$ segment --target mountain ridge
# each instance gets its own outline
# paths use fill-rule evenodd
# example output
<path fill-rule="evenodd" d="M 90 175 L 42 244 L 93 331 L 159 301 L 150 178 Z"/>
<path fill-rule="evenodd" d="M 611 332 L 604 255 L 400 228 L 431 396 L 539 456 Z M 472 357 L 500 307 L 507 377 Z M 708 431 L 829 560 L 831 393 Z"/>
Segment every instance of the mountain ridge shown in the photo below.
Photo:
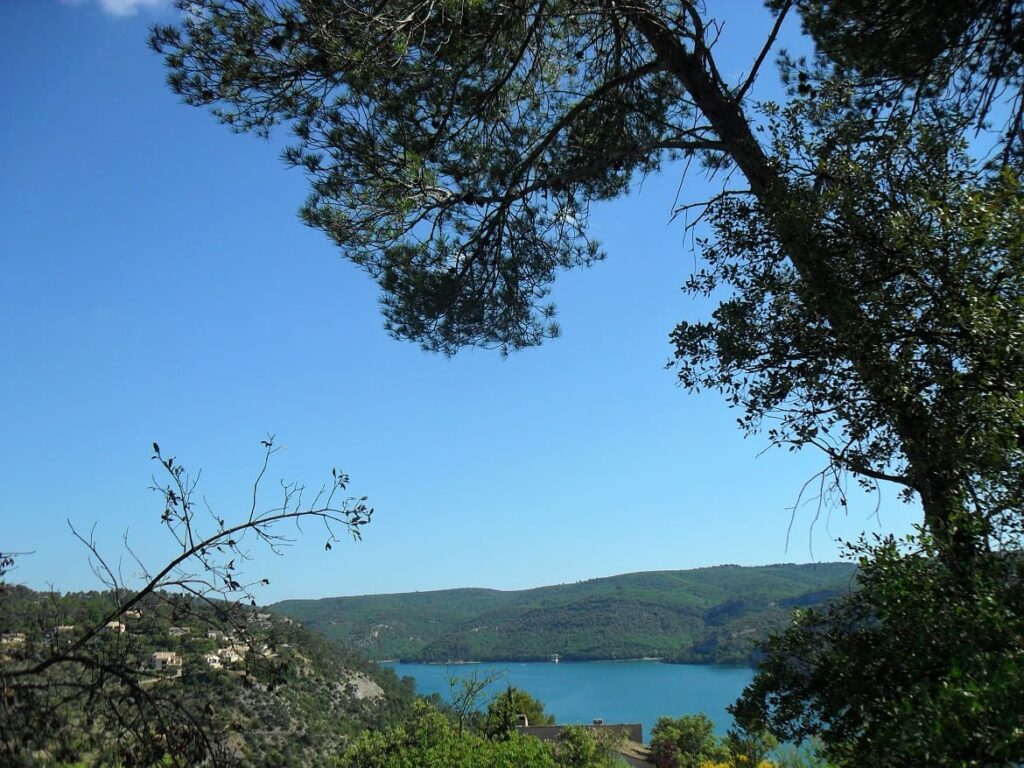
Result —
<path fill-rule="evenodd" d="M 357 647 L 375 660 L 396 659 L 413 662 L 546 660 L 555 654 L 566 660 L 585 660 L 659 657 L 674 661 L 701 663 L 755 663 L 758 642 L 789 623 L 793 608 L 821 604 L 852 589 L 856 566 L 847 562 L 754 566 L 723 565 L 684 570 L 643 571 L 595 578 L 580 582 L 514 590 L 467 587 L 427 591 L 280 601 L 267 608 L 305 623 L 308 628 L 351 647 Z"/>

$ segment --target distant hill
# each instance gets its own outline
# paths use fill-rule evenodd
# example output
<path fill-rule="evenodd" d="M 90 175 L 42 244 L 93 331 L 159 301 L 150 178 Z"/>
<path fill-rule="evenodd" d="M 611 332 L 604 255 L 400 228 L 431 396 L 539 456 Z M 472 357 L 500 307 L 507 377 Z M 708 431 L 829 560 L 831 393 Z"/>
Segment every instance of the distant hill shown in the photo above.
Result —
<path fill-rule="evenodd" d="M 643 572 L 520 591 L 469 589 L 285 601 L 270 606 L 270 610 L 296 619 L 309 628 L 347 646 L 361 649 L 373 659 L 430 662 L 547 660 L 556 653 L 565 661 L 659 657 L 674 661 L 700 663 L 752 663 L 759 640 L 790 623 L 793 607 L 820 604 L 851 590 L 856 567 L 846 562 L 801 565 L 785 564 L 756 567 L 724 566 L 681 571 Z"/>

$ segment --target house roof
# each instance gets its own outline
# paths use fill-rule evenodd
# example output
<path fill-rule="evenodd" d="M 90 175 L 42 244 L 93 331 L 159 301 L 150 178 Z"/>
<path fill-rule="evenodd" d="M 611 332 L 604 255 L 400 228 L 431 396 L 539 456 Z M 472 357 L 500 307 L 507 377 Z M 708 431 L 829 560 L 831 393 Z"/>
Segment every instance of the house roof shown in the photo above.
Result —
<path fill-rule="evenodd" d="M 580 726 L 588 730 L 595 730 L 610 734 L 614 737 L 642 744 L 642 725 L 638 723 L 624 724 L 610 724 L 597 723 L 593 724 L 584 724 Z M 517 731 L 521 734 L 533 736 L 544 741 L 555 741 L 564 726 L 554 725 L 552 726 L 516 726 Z"/>
<path fill-rule="evenodd" d="M 649 763 L 653 765 L 653 759 L 649 747 L 642 744 L 627 740 L 615 747 L 615 751 L 624 757 L 631 760 L 631 764 L 635 765 L 639 763 Z"/>
<path fill-rule="evenodd" d="M 600 731 L 611 735 L 619 741 L 611 748 L 618 754 L 631 766 L 653 766 L 650 750 L 642 742 L 642 724 L 610 724 L 596 723 L 579 726 L 589 730 Z M 518 734 L 532 736 L 548 742 L 557 741 L 562 730 L 566 726 L 516 726 Z"/>

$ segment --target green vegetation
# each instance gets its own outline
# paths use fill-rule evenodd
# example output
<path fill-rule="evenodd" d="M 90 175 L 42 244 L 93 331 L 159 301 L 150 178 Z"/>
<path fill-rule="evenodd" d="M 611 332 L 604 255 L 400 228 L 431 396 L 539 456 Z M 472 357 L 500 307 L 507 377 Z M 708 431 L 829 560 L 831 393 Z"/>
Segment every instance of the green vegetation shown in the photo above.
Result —
<path fill-rule="evenodd" d="M 513 728 L 488 735 L 479 728 L 465 730 L 457 726 L 454 716 L 421 700 L 403 723 L 379 731 L 367 732 L 357 739 L 341 761 L 342 768 L 626 768 L 625 754 L 663 768 L 826 768 L 827 764 L 815 755 L 813 748 L 781 749 L 769 734 L 734 728 L 723 739 L 715 736 L 712 722 L 704 715 L 659 719 L 652 734 L 650 750 L 625 741 L 613 731 L 578 725 L 563 726 L 549 742 L 520 734 Z M 489 711 L 500 709 L 507 692 L 498 695 L 488 706 Z M 480 724 L 488 721 L 477 712 L 472 721 Z M 529 699 L 528 705 L 543 710 L 542 703 Z"/>
<path fill-rule="evenodd" d="M 74 531 L 106 591 L 77 594 L 42 594 L 0 582 L 0 764 L 56 764 L 79 761 L 114 766 L 223 764 L 272 765 L 328 762 L 356 732 L 368 726 L 389 722 L 409 705 L 411 687 L 354 654 L 340 652 L 291 622 L 257 610 L 253 590 L 269 581 L 241 574 L 256 541 L 276 552 L 290 538 L 278 530 L 280 523 L 316 519 L 325 525 L 328 549 L 343 530 L 356 538 L 373 513 L 365 499 L 347 495 L 348 477 L 335 470 L 311 506 L 302 503 L 302 487 L 293 482 L 281 482 L 283 493 L 269 510 L 260 506 L 260 483 L 276 450 L 270 435 L 261 442 L 264 457 L 252 487 L 252 504 L 246 516 L 236 522 L 219 516 L 205 503 L 199 517 L 192 498 L 198 483 L 174 457 L 164 455 L 154 442 L 152 460 L 160 464 L 162 483 L 155 476 L 153 489 L 161 498 L 160 522 L 177 545 L 169 561 L 151 570 L 127 548 L 140 572 L 131 579 L 110 565 L 93 537 Z M 0 578 L 14 565 L 15 554 L 0 554 Z"/>
<path fill-rule="evenodd" d="M 515 351 L 558 334 L 549 288 L 559 270 L 590 265 L 604 255 L 586 227 L 591 204 L 625 195 L 649 173 L 691 161 L 727 179 L 697 217 L 711 228 L 697 243 L 702 261 L 686 290 L 719 302 L 708 318 L 679 324 L 673 334 L 679 379 L 688 390 L 718 390 L 739 412 L 739 425 L 779 448 L 816 450 L 826 464 L 814 481 L 820 504 L 844 508 L 849 478 L 867 488 L 891 482 L 922 511 L 921 535 L 908 546 L 861 547 L 864 587 L 823 614 L 810 613 L 774 644 L 749 701 L 772 729 L 819 734 L 844 764 L 1019 765 L 1024 758 L 1020 729 L 1020 555 L 1024 538 L 1024 151 L 1024 14 L 1021 1 L 769 0 L 781 17 L 741 79 L 727 78 L 713 51 L 720 29 L 706 3 L 475 2 L 438 4 L 399 0 L 368 12 L 322 0 L 265 4 L 231 0 L 182 0 L 189 12 L 182 24 L 155 28 L 151 43 L 166 56 L 172 87 L 190 104 L 209 107 L 233 129 L 267 134 L 276 123 L 289 123 L 295 139 L 284 158 L 310 175 L 311 193 L 302 214 L 379 282 L 389 331 L 447 354 L 469 344 Z M 629 615 L 610 599 L 462 616 L 477 623 L 404 628 L 396 656 L 522 658 L 504 646 L 581 658 L 629 655 L 672 634 L 682 658 L 695 657 L 708 604 L 689 596 L 669 609 L 643 603 Z M 820 49 L 809 61 L 780 57 L 786 103 L 753 102 L 755 77 L 788 13 L 796 10 Z M 629 620 L 621 642 L 594 629 L 597 618 Z M 985 123 L 1006 116 L 1003 131 Z"/>
<path fill-rule="evenodd" d="M 1024 84 L 1024 17 L 1019 0 L 827 0 L 795 0 L 803 27 L 830 59 L 862 75 L 861 87 L 877 99 L 937 101 L 981 124 L 988 119 L 991 130 L 1003 132 L 1002 141 L 1012 150 L 1021 150 Z M 779 10 L 790 0 L 767 0 L 771 6 Z"/>
<path fill-rule="evenodd" d="M 271 606 L 271 610 L 291 617 L 331 639 L 365 651 L 372 659 L 438 662 L 453 660 L 548 660 L 557 653 L 565 660 L 619 659 L 649 657 L 696 663 L 749 663 L 756 655 L 756 645 L 791 621 L 793 608 L 818 604 L 849 591 L 856 568 L 848 563 L 751 567 L 723 566 L 695 570 L 634 573 L 578 583 L 511 592 L 477 589 L 286 601 Z"/>
<path fill-rule="evenodd" d="M 923 541 L 862 543 L 855 550 L 861 556 L 860 590 L 826 608 L 802 610 L 793 626 L 771 640 L 758 675 L 732 710 L 739 720 L 765 725 L 782 738 L 794 741 L 819 735 L 830 758 L 842 765 L 1016 766 L 1024 760 L 1024 644 L 1024 560 L 1017 554 L 997 553 L 978 559 L 966 585 L 943 567 L 927 537 Z"/>
<path fill-rule="evenodd" d="M 460 731 L 444 714 L 424 702 L 416 704 L 410 717 L 405 723 L 379 731 L 367 732 L 357 739 L 342 760 L 342 768 L 615 768 L 621 764 L 583 728 L 569 729 L 564 738 L 553 744 L 548 744 L 532 737 L 517 735 L 514 731 L 494 740 L 473 731 Z"/>
<path fill-rule="evenodd" d="M 208 753 L 216 760 L 250 766 L 331 765 L 353 737 L 368 728 L 379 728 L 403 718 L 412 704 L 412 680 L 402 680 L 359 654 L 335 646 L 293 622 L 255 609 L 242 611 L 228 624 L 221 612 L 227 605 L 185 605 L 180 597 L 155 592 L 122 619 L 124 632 L 114 627 L 99 638 L 96 656 L 141 679 L 141 691 L 160 698 L 167 706 L 189 713 L 212 742 Z M 116 679 L 96 680 L 73 670 L 51 680 L 45 696 L 22 702 L 8 700 L 0 713 L 5 759 L 30 765 L 72 762 L 149 765 L 161 758 L 159 740 L 142 750 L 130 747 L 138 709 L 116 687 Z M 70 643 L 93 621 L 115 607 L 113 592 L 46 594 L 20 587 L 2 586 L 0 665 L 10 669 Z M 76 700 L 62 706 L 58 701 L 71 685 L 94 684 L 94 697 L 106 701 L 86 707 Z M 163 671 L 151 667 L 154 652 L 174 653 L 174 661 Z"/>
<path fill-rule="evenodd" d="M 555 718 L 545 713 L 543 704 L 525 691 L 509 686 L 504 692 L 493 698 L 488 707 L 483 722 L 483 731 L 490 738 L 504 738 L 514 733 L 520 715 L 524 716 L 530 726 L 555 725 Z"/>
<path fill-rule="evenodd" d="M 651 734 L 651 746 L 652 756 L 659 768 L 701 768 L 703 764 L 723 762 L 730 758 L 729 750 L 715 737 L 713 724 L 704 714 L 675 718 L 661 717 L 657 722 Z"/>
<path fill-rule="evenodd" d="M 781 16 L 796 8 L 824 50 L 809 61 L 781 57 L 785 102 L 754 101 L 755 79 L 785 19 L 780 18 L 742 80 L 728 78 L 712 53 L 718 32 L 713 6 L 702 3 L 493 2 L 437 4 L 397 0 L 380 13 L 318 0 L 266 4 L 229 0 L 182 0 L 184 20 L 154 28 L 150 44 L 165 56 L 171 87 L 189 104 L 207 108 L 234 130 L 266 134 L 283 122 L 293 130 L 285 161 L 309 175 L 310 193 L 301 215 L 379 282 L 388 329 L 445 354 L 473 345 L 510 351 L 541 343 L 560 332 L 548 296 L 559 271 L 591 265 L 604 256 L 586 221 L 593 203 L 625 196 L 649 174 L 691 163 L 731 179 L 698 206 L 711 231 L 695 242 L 701 261 L 686 289 L 719 304 L 705 319 L 680 323 L 672 334 L 680 382 L 689 390 L 718 390 L 739 412 L 740 427 L 779 448 L 820 452 L 822 501 L 844 505 L 847 476 L 868 487 L 891 481 L 919 504 L 942 557 L 953 570 L 988 546 L 989 517 L 1024 507 L 1021 315 L 1024 285 L 1020 239 L 1021 111 L 1016 111 L 1007 135 L 969 137 L 998 94 L 1020 92 L 1021 0 L 984 0 L 945 14 L 946 3 L 849 0 L 774 1 Z M 907 34 L 892 34 L 920 13 Z"/>
<path fill-rule="evenodd" d="M 703 714 L 674 718 L 660 717 L 652 731 L 650 747 L 651 759 L 658 768 L 814 768 L 826 768 L 827 764 L 809 743 L 799 748 L 781 747 L 769 732 L 735 727 L 723 738 L 715 736 L 713 723 Z"/>

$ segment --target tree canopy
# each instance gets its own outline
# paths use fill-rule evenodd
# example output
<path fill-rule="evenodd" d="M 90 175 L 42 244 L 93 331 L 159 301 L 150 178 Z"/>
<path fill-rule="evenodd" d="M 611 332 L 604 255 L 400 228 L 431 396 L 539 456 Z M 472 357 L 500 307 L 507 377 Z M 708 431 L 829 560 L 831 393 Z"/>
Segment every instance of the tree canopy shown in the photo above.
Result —
<path fill-rule="evenodd" d="M 557 270 L 593 263 L 604 254 L 586 231 L 589 204 L 621 195 L 642 175 L 683 154 L 717 147 L 718 141 L 696 109 L 692 96 L 646 38 L 684 33 L 700 43 L 705 30 L 697 13 L 684 14 L 663 30 L 659 9 L 622 11 L 612 4 L 562 2 L 422 2 L 410 0 L 361 7 L 343 2 L 268 3 L 245 0 L 210 0 L 189 4 L 182 25 L 156 27 L 151 44 L 166 54 L 172 88 L 192 104 L 213 106 L 216 115 L 234 129 L 266 133 L 277 123 L 288 123 L 296 138 L 285 159 L 307 171 L 313 190 L 301 212 L 306 222 L 323 230 L 354 260 L 380 282 L 389 330 L 446 353 L 470 343 L 514 351 L 558 332 L 546 297 Z M 712 62 L 705 52 L 692 66 Z"/>
<path fill-rule="evenodd" d="M 729 757 L 729 752 L 715 736 L 713 723 L 705 714 L 677 718 L 663 717 L 659 718 L 651 733 L 651 750 L 654 761 L 661 768 L 697 768 L 710 763 L 724 762 Z"/>
<path fill-rule="evenodd" d="M 716 736 L 713 722 L 704 713 L 675 718 L 660 717 L 652 730 L 650 744 L 651 758 L 658 768 L 773 768 L 777 765 L 800 766 L 818 765 L 809 755 L 785 755 L 782 763 L 767 759 L 778 744 L 769 733 L 759 730 L 746 730 L 737 727 L 730 730 L 724 739 Z"/>
<path fill-rule="evenodd" d="M 423 702 L 418 702 L 404 724 L 377 731 L 364 731 L 345 753 L 341 761 L 343 768 L 613 768 L 613 758 L 593 737 L 581 729 L 572 732 L 570 738 L 571 748 L 560 748 L 559 744 L 548 744 L 532 737 L 512 733 L 498 739 L 490 739 L 476 733 L 459 729 L 442 713 Z"/>
<path fill-rule="evenodd" d="M 795 0 L 805 29 L 830 59 L 855 70 L 884 98 L 900 98 L 907 95 L 914 101 L 945 97 L 954 107 L 981 123 L 994 111 L 1001 112 L 1000 101 L 1006 110 L 1004 139 L 1010 151 L 1020 152 L 1024 122 L 1024 5 L 1018 0 L 973 0 L 969 3 L 956 0 Z M 788 6 L 791 0 L 770 0 L 776 10 Z"/>
<path fill-rule="evenodd" d="M 715 387 L 745 412 L 740 424 L 751 433 L 768 424 L 767 436 L 776 445 L 817 446 L 831 461 L 821 479 L 833 481 L 840 504 L 845 504 L 837 472 L 848 469 L 866 484 L 888 480 L 921 497 L 929 526 L 949 542 L 988 548 L 989 538 L 1011 544 L 1020 532 L 1024 367 L 1019 340 L 1024 332 L 1024 197 L 1016 171 L 1009 167 L 990 174 L 968 153 L 965 116 L 939 109 L 917 116 L 907 104 L 888 112 L 885 131 L 875 133 L 876 119 L 852 84 L 826 65 L 811 71 L 788 63 L 783 72 L 795 84 L 813 82 L 813 93 L 794 96 L 786 107 L 764 106 L 772 157 L 800 196 L 800 215 L 810 219 L 849 308 L 843 335 L 816 306 L 819 300 L 793 263 L 778 233 L 774 206 L 748 196 L 722 195 L 708 211 L 714 236 L 700 243 L 706 264 L 686 284 L 690 293 L 727 295 L 708 322 L 680 324 L 673 333 L 680 381 L 689 388 Z M 868 340 L 876 355 L 861 358 L 850 347 Z M 963 565 L 967 552 L 959 546 L 952 561 Z"/>
<path fill-rule="evenodd" d="M 820 735 L 829 756 L 841 765 L 1016 766 L 1024 759 L 1024 701 L 1019 694 L 1024 687 L 1024 592 L 1021 588 L 1024 564 L 1018 553 L 1001 553 L 981 558 L 970 575 L 970 589 L 966 590 L 938 560 L 933 544 L 926 537 L 921 541 L 861 541 L 854 549 L 861 565 L 860 590 L 825 609 L 802 609 L 791 628 L 769 641 L 766 656 L 755 679 L 732 709 L 739 721 L 766 725 L 781 738 L 795 741 Z"/>
<path fill-rule="evenodd" d="M 528 725 L 554 725 L 556 719 L 551 715 L 545 713 L 543 704 L 525 691 L 509 685 L 505 691 L 495 696 L 489 704 L 485 716 L 483 726 L 484 732 L 491 737 L 502 737 L 514 733 L 520 715 L 526 716 Z"/>
<path fill-rule="evenodd" d="M 673 334 L 679 378 L 687 388 L 714 388 L 742 411 L 741 426 L 791 450 L 815 446 L 827 457 L 818 492 L 842 507 L 847 474 L 864 484 L 893 481 L 922 506 L 925 549 L 951 579 L 943 582 L 970 600 L 995 551 L 1019 552 L 1022 532 L 1024 237 L 1020 152 L 1020 1 L 930 4 L 919 0 L 772 0 L 777 18 L 741 79 L 723 76 L 713 51 L 718 29 L 708 7 L 695 0 L 632 0 L 628 3 L 545 0 L 402 0 L 361 8 L 332 0 L 189 0 L 183 22 L 154 29 L 151 43 L 166 56 L 172 88 L 190 104 L 209 107 L 233 129 L 266 134 L 277 123 L 288 123 L 295 138 L 284 158 L 308 173 L 312 190 L 302 214 L 378 280 L 390 332 L 448 354 L 469 343 L 508 351 L 539 343 L 559 331 L 547 295 L 558 271 L 590 264 L 604 255 L 586 227 L 589 205 L 625 194 L 646 175 L 683 160 L 728 173 L 733 181 L 703 208 L 712 235 L 697 244 L 703 263 L 686 288 L 721 300 L 710 321 L 678 325 Z M 789 88 L 786 103 L 755 102 L 753 83 L 787 15 L 796 8 L 820 49 L 809 62 L 781 57 L 781 73 Z M 966 690 L 953 655 L 930 672 L 935 682 Z M 1007 131 L 984 132 L 986 118 L 1009 114 Z"/>
<path fill-rule="evenodd" d="M 749 91 L 790 4 L 781 4 L 780 17 L 745 80 L 728 82 L 712 55 L 715 28 L 701 3 L 421 2 L 410 0 L 360 8 L 341 2 L 189 1 L 182 23 L 154 28 L 151 43 L 166 56 L 171 86 L 190 104 L 208 106 L 234 130 L 264 133 L 285 122 L 295 137 L 284 158 L 307 171 L 313 191 L 301 213 L 379 281 L 389 330 L 448 354 L 468 343 L 514 350 L 558 333 L 548 291 L 558 270 L 588 264 L 604 255 L 586 229 L 589 205 L 624 193 L 641 178 L 673 161 L 696 158 L 712 168 L 731 166 L 748 184 L 712 201 L 709 213 L 719 238 L 704 249 L 711 278 L 690 287 L 709 289 L 724 279 L 735 290 L 708 325 L 682 327 L 675 336 L 683 383 L 717 386 L 748 411 L 747 427 L 768 416 L 785 420 L 776 443 L 825 447 L 832 470 L 867 479 L 895 479 L 921 500 L 927 523 L 956 565 L 984 546 L 985 519 L 1016 497 L 1020 414 L 1014 350 L 1019 242 L 1013 236 L 1019 210 L 1014 169 L 987 176 L 973 166 L 962 147 L 963 116 L 945 102 L 885 101 L 867 83 L 827 63 L 787 63 L 795 105 L 751 105 Z M 915 182 L 909 167 L 921 154 L 940 163 L 925 169 L 945 200 Z M 1002 419 L 1002 428 L 965 435 L 951 429 L 950 418 L 976 419 L 983 425 Z M 966 221 L 974 239 L 957 235 L 959 222 L 938 220 L 937 206 Z M 998 208 L 970 209 L 978 195 L 990 198 Z M 991 457 L 995 470 L 966 461 L 971 456 Z M 779 320 L 767 324 L 763 311 L 782 310 Z M 961 257 L 942 266 L 947 246 Z M 774 269 L 759 267 L 768 250 Z"/>

